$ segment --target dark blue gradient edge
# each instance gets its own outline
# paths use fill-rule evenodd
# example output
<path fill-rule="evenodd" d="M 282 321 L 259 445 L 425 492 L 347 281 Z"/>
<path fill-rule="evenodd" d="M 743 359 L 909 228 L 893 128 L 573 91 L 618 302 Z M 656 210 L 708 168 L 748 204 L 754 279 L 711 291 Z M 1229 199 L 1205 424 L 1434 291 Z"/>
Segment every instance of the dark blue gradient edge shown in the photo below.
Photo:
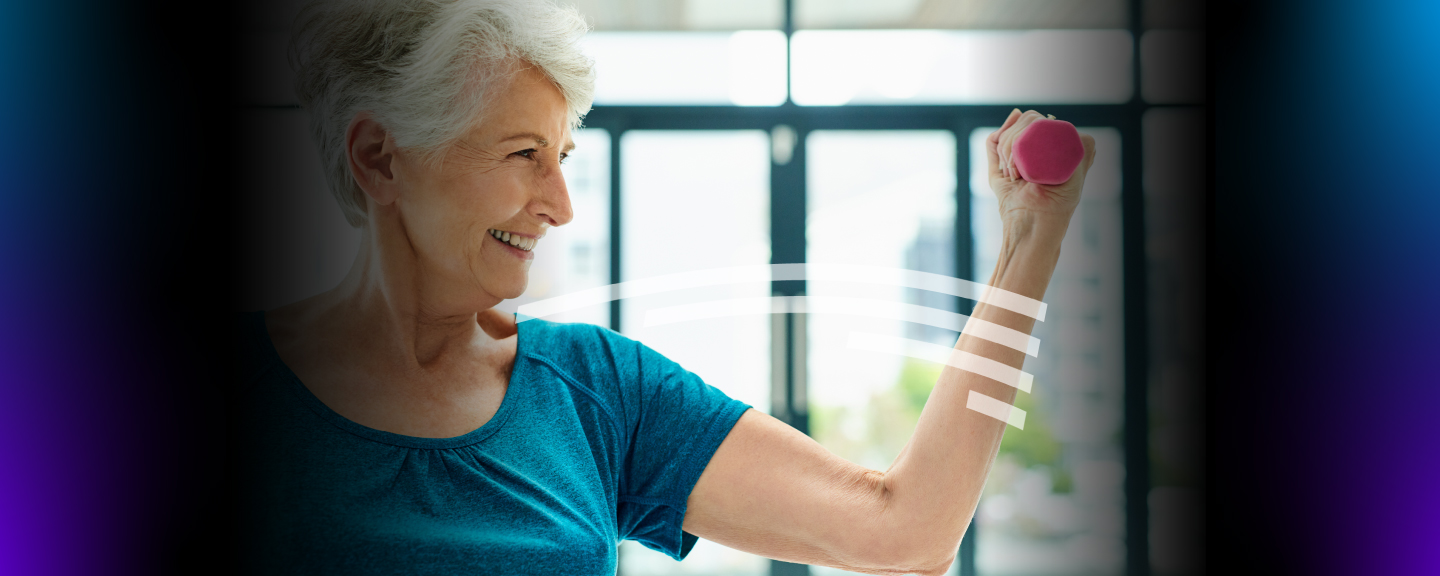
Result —
<path fill-rule="evenodd" d="M 1439 4 L 1385 0 L 1373 2 L 1212 3 L 1211 58 L 1215 113 L 1210 312 L 1211 376 L 1207 395 L 1210 474 L 1208 544 L 1216 574 L 1245 569 L 1291 574 L 1440 574 L 1440 416 L 1440 173 L 1440 116 L 1433 108 L 1440 98 Z"/>
<path fill-rule="evenodd" d="M 203 195 L 224 198 L 225 189 L 203 147 L 224 148 L 223 138 L 203 142 L 196 129 L 199 107 L 227 65 L 222 50 L 197 41 L 195 32 L 168 32 L 161 23 L 200 16 L 159 6 L 72 1 L 36 3 L 0 2 L 0 198 L 0 429 L 5 448 L 0 483 L 0 573 L 45 575 L 190 573 L 213 548 L 219 464 L 224 453 L 224 410 L 217 400 L 218 380 L 210 361 L 220 331 L 212 329 L 229 287 L 216 276 L 228 260 L 223 239 L 228 216 Z M 212 118 L 228 116 L 224 98 L 209 98 Z M 196 235 L 206 227 L 221 232 L 214 236 Z M 222 19 L 204 24 L 224 30 Z"/>

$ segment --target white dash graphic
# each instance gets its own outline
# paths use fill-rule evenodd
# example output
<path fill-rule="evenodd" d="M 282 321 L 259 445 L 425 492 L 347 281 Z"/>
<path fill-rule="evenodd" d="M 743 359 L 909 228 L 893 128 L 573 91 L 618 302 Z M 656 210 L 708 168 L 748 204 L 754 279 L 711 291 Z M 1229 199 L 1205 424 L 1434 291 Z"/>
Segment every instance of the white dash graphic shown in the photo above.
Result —
<path fill-rule="evenodd" d="M 1032 391 L 1034 376 L 1005 364 L 974 354 L 948 347 L 917 340 L 878 334 L 851 332 L 847 348 L 893 354 L 940 363 L 980 375 L 1011 386 L 1028 393 Z"/>
<path fill-rule="evenodd" d="M 968 317 L 961 331 L 962 334 L 969 334 L 983 339 L 1002 344 L 1013 349 L 1020 350 L 1033 357 L 1038 357 L 1038 351 L 1040 340 L 1022 332 L 1003 326 L 972 317 Z"/>
<path fill-rule="evenodd" d="M 999 400 L 971 390 L 967 402 L 967 408 L 1009 424 L 1023 430 L 1026 412 Z"/>

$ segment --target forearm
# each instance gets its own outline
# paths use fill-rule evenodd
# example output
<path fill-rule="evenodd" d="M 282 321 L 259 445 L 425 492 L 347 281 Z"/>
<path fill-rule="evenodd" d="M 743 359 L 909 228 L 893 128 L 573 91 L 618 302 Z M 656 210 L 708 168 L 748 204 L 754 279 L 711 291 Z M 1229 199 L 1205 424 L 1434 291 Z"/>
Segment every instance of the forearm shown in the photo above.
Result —
<path fill-rule="evenodd" d="M 910 541 L 935 553 L 952 553 L 973 514 L 1007 424 L 965 407 L 971 390 L 1012 405 L 1018 389 L 974 373 L 946 365 L 921 414 L 914 435 L 883 479 L 887 528 L 911 536 Z M 1037 300 L 1042 299 L 1057 262 L 1070 215 L 1027 214 L 1006 222 L 1005 237 L 990 285 Z M 1019 369 L 1023 364 L 1025 352 L 963 333 L 955 348 Z M 1036 320 L 1022 314 L 978 302 L 972 317 L 1030 334 Z"/>

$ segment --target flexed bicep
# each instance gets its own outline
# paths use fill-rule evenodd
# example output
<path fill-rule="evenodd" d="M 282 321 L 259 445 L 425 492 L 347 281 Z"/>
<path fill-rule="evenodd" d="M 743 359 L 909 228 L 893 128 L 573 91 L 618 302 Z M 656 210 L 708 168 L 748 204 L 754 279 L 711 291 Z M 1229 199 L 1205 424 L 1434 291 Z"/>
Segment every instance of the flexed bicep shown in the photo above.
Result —
<path fill-rule="evenodd" d="M 882 473 L 850 462 L 828 451 L 813 439 L 770 416 L 752 409 L 743 415 L 712 458 L 689 498 L 684 524 L 685 531 L 732 548 L 775 559 L 875 573 L 927 573 L 947 567 L 952 559 L 939 548 L 906 534 L 887 510 L 887 495 Z"/>

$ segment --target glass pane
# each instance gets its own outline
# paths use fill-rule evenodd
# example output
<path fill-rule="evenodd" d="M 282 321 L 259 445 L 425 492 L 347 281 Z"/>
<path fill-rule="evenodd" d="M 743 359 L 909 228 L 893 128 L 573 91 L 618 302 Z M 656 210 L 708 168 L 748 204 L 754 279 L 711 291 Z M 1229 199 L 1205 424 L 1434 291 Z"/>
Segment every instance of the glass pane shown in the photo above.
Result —
<path fill-rule="evenodd" d="M 575 0 L 571 3 L 600 31 L 667 30 L 711 30 L 778 29 L 783 26 L 784 8 L 782 0 L 691 0 L 618 4 L 610 0 Z"/>
<path fill-rule="evenodd" d="M 610 284 L 609 274 L 610 242 L 610 135 L 604 129 L 580 129 L 572 135 L 576 146 L 562 167 L 574 214 L 572 221 L 563 226 L 550 229 L 535 249 L 526 291 L 520 298 L 502 303 L 497 308 L 513 312 L 522 304 Z M 588 323 L 608 327 L 610 319 L 608 302 L 545 316 L 550 321 Z"/>
<path fill-rule="evenodd" d="M 764 131 L 629 131 L 622 136 L 622 280 L 636 280 L 683 272 L 769 263 L 769 137 Z M 741 315 L 646 326 L 647 313 L 662 308 L 717 300 L 771 296 L 768 280 L 753 283 L 695 288 L 625 299 L 622 303 L 622 332 L 650 346 L 731 396 L 766 412 L 770 410 L 770 317 L 759 315 Z M 622 572 L 627 576 L 670 574 L 766 574 L 769 560 L 739 552 L 702 539 L 681 564 L 629 540 L 622 547 Z"/>
<path fill-rule="evenodd" d="M 1205 100 L 1205 35 L 1203 31 L 1172 30 L 1150 30 L 1141 36 L 1142 97 L 1149 103 L 1199 103 Z"/>
<path fill-rule="evenodd" d="M 1173 29 L 1204 30 L 1206 18 L 1206 3 L 1202 0 L 1144 0 L 1141 9 L 1145 29 Z"/>
<path fill-rule="evenodd" d="M 783 104 L 786 95 L 785 38 L 782 32 L 774 30 L 752 30 L 732 32 L 591 32 L 582 39 L 583 50 L 596 61 L 596 105 L 686 104 L 763 106 Z"/>
<path fill-rule="evenodd" d="M 1118 575 L 1125 569 L 1122 424 L 1123 362 L 1120 176 L 1120 137 L 1114 128 L 1079 128 L 1096 139 L 1096 159 L 1087 178 L 1084 194 L 1063 243 L 1060 262 L 1044 297 L 1049 306 L 1046 320 L 1037 324 L 1033 335 L 1041 340 L 1039 357 L 1027 358 L 1025 370 L 1035 375 L 1034 393 L 1018 395 L 1016 405 L 1027 412 L 1025 429 L 1008 428 L 978 510 L 977 569 L 985 576 L 1049 574 Z M 995 266 L 1001 240 L 998 204 L 987 183 L 984 138 L 997 127 L 977 128 L 970 136 L 972 215 L 976 280 L 987 282 Z"/>
<path fill-rule="evenodd" d="M 1126 28 L 1128 21 L 1125 0 L 991 0 L 890 0 L 883 2 L 868 0 L 795 0 L 797 28 L 911 28 L 934 29 L 1058 29 L 1081 28 Z"/>
<path fill-rule="evenodd" d="M 1180 576 L 1204 573 L 1203 531 L 1203 412 L 1195 408 L 1203 403 L 1201 378 L 1204 373 L 1204 357 L 1193 352 L 1204 348 L 1196 339 L 1203 335 L 1205 288 L 1204 227 L 1206 168 L 1206 114 L 1202 108 L 1169 107 L 1148 109 L 1143 118 L 1146 241 L 1150 332 L 1149 337 L 1149 436 L 1152 477 L 1149 498 L 1151 563 L 1155 576 Z"/>
<path fill-rule="evenodd" d="M 807 262 L 907 269 L 953 276 L 955 263 L 955 175 L 956 141 L 949 131 L 815 131 L 807 138 Z M 913 431 L 923 404 L 940 373 L 939 365 L 901 357 L 849 349 L 851 333 L 879 334 L 953 346 L 959 332 L 899 320 L 831 314 L 807 314 L 808 395 L 811 435 L 829 450 L 853 462 L 878 470 L 887 470 Z M 959 299 L 930 292 L 888 286 L 808 281 L 808 298 L 863 298 L 882 304 L 901 302 L 955 312 Z M 836 569 L 813 567 L 812 574 L 846 574 Z"/>
<path fill-rule="evenodd" d="M 1128 30 L 941 31 L 937 30 L 813 30 L 795 32 L 792 43 L 792 99 L 800 105 L 887 104 L 1001 104 L 1014 102 L 1043 103 L 1124 103 L 1132 97 L 1132 43 Z"/>

